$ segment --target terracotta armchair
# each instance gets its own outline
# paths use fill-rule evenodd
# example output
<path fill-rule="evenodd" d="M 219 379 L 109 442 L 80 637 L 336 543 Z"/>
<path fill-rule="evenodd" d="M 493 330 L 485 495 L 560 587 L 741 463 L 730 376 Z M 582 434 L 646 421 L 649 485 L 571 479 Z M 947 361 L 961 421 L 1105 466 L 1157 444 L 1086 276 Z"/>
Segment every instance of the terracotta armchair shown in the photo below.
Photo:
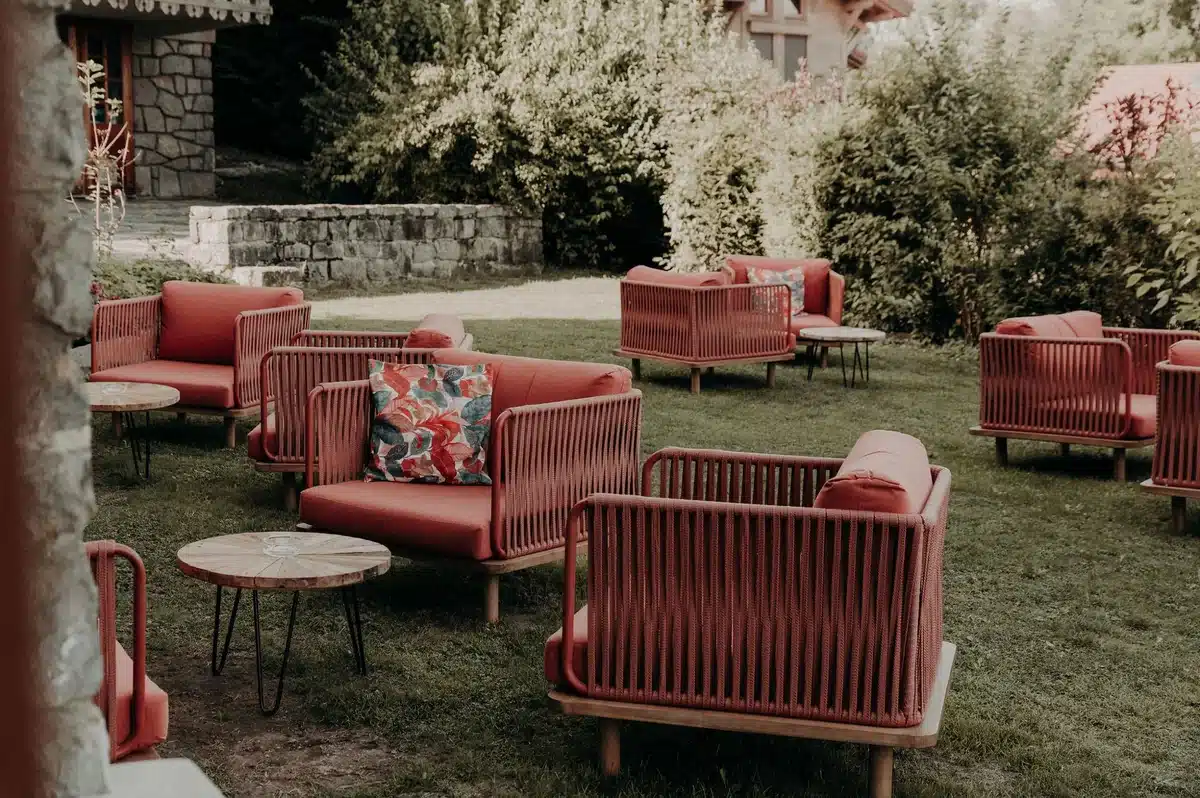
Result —
<path fill-rule="evenodd" d="M 600 717 L 600 761 L 607 776 L 619 770 L 619 721 L 635 721 L 869 744 L 871 748 L 871 796 L 885 798 L 891 794 L 893 748 L 934 746 L 956 649 L 943 639 L 942 559 L 950 488 L 950 472 L 929 464 L 920 441 L 898 433 L 879 431 L 864 434 L 845 460 L 668 448 L 651 456 L 644 466 L 640 497 L 593 494 L 575 507 L 566 541 L 562 628 L 546 642 L 544 668 L 555 689 L 549 696 L 568 714 Z M 576 540 L 587 542 L 587 570 L 580 575 L 575 556 Z M 576 579 L 586 580 L 587 605 L 576 611 Z"/>
<path fill-rule="evenodd" d="M 260 422 L 247 437 L 247 452 L 256 470 L 283 474 L 286 509 L 295 510 L 298 504 L 298 475 L 305 471 L 305 443 L 308 393 L 320 383 L 365 379 L 371 359 L 398 362 L 429 362 L 434 349 L 451 346 L 451 341 L 468 347 L 473 340 L 457 317 L 445 314 L 431 314 L 423 319 L 413 331 L 406 333 L 363 331 L 303 331 L 294 337 L 293 346 L 273 348 L 263 359 L 261 367 Z"/>
<path fill-rule="evenodd" d="M 545 360 L 442 349 L 433 352 L 433 363 L 457 365 L 493 364 L 492 428 L 487 442 L 487 466 L 493 485 L 474 486 L 362 481 L 372 420 L 369 383 L 365 380 L 320 385 L 309 395 L 306 488 L 300 496 L 301 527 L 378 540 L 404 556 L 454 560 L 486 574 L 485 614 L 489 623 L 499 621 L 499 575 L 563 559 L 567 517 L 574 503 L 595 489 L 624 494 L 636 490 L 641 424 L 641 392 L 632 389 L 630 373 L 624 368 L 602 364 Z"/>
<path fill-rule="evenodd" d="M 189 413 L 223 416 L 227 446 L 234 447 L 236 440 L 236 419 L 258 413 L 261 398 L 260 366 L 263 356 L 273 347 L 285 345 L 308 324 L 311 306 L 303 302 L 303 292 L 293 288 L 257 288 L 172 281 L 164 284 L 160 295 L 132 299 L 100 302 L 93 311 L 91 382 L 159 383 L 179 389 L 181 400 L 172 409 L 182 419 Z"/>
<path fill-rule="evenodd" d="M 1188 340 L 1171 345 L 1166 361 L 1158 364 L 1158 439 L 1155 448 L 1152 477 L 1141 484 L 1148 492 L 1172 497 L 1172 528 L 1179 535 L 1187 528 L 1187 499 L 1200 500 L 1200 341 Z"/>
<path fill-rule="evenodd" d="M 805 275 L 804 308 L 801 314 L 792 316 L 789 320 L 789 328 L 792 333 L 816 327 L 836 327 L 842 324 L 845 289 L 845 277 L 832 270 L 832 263 L 825 259 L 788 259 L 738 255 L 727 257 L 723 271 L 730 277 L 733 284 L 748 284 L 747 267 L 777 271 L 786 271 L 799 267 L 804 269 Z"/>
<path fill-rule="evenodd" d="M 621 319 L 620 345 L 615 354 L 631 359 L 635 379 L 640 379 L 642 358 L 690 368 L 692 393 L 700 393 L 700 370 L 735 364 L 767 363 L 767 385 L 773 387 L 776 363 L 794 359 L 795 338 L 788 330 L 790 291 L 786 285 L 733 285 L 724 272 L 685 274 L 635 266 L 620 283 Z"/>
<path fill-rule="evenodd" d="M 980 338 L 981 386 L 980 422 L 970 433 L 994 438 L 998 462 L 1004 466 L 1008 460 L 1007 440 L 1012 438 L 1059 443 L 1064 456 L 1072 444 L 1110 448 L 1114 451 L 1114 476 L 1118 481 L 1126 478 L 1126 450 L 1153 446 L 1157 430 L 1156 364 L 1165 359 L 1171 345 L 1186 338 L 1200 338 L 1197 332 L 1104 328 L 1100 314 L 1079 311 L 1058 315 L 1008 319 L 997 326 L 996 331 Z"/>
<path fill-rule="evenodd" d="M 91 564 L 99 595 L 99 615 L 98 624 L 103 662 L 104 680 L 95 701 L 105 715 L 110 741 L 110 760 L 115 761 L 127 758 L 155 758 L 154 746 L 166 740 L 168 728 L 168 695 L 146 676 L 146 574 L 141 560 L 133 550 L 112 541 L 93 541 L 84 545 Z M 117 640 L 117 559 L 124 559 L 133 569 L 133 645 L 131 657 Z"/>

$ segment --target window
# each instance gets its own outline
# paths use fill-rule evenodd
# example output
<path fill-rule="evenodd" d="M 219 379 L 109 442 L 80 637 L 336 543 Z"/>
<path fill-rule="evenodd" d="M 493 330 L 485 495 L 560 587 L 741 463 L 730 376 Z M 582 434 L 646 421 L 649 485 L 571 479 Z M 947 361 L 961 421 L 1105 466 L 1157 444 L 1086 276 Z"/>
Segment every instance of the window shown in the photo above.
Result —
<path fill-rule="evenodd" d="M 784 4 L 784 18 L 798 18 L 803 16 L 803 0 L 788 0 Z"/>
<path fill-rule="evenodd" d="M 807 36 L 799 35 L 785 35 L 784 40 L 784 61 L 783 72 L 785 80 L 790 81 L 794 80 L 800 67 L 800 60 L 807 58 Z"/>
<path fill-rule="evenodd" d="M 749 0 L 748 5 L 748 12 L 753 15 L 764 16 L 769 15 L 770 11 L 769 0 Z"/>
<path fill-rule="evenodd" d="M 774 55 L 773 43 L 774 37 L 772 34 L 755 33 L 750 35 L 751 41 L 762 56 L 764 58 L 769 61 L 773 61 Z"/>

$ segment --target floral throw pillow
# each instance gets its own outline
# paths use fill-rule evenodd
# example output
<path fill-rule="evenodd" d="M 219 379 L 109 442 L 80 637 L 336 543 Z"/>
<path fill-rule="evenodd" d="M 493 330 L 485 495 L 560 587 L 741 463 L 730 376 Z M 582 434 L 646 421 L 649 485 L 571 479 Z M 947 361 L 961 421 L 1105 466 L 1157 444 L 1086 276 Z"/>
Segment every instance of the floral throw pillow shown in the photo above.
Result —
<path fill-rule="evenodd" d="M 748 267 L 746 271 L 749 284 L 785 284 L 789 286 L 791 293 L 791 314 L 796 317 L 804 314 L 804 270 L 801 266 L 784 271 L 762 268 Z"/>
<path fill-rule="evenodd" d="M 371 360 L 369 376 L 374 413 L 370 439 L 370 453 L 365 475 L 366 481 L 385 481 L 475 485 L 488 485 L 492 482 L 486 470 L 486 446 L 491 424 L 492 367 L 486 364 L 467 366 L 428 364 L 401 364 Z"/>

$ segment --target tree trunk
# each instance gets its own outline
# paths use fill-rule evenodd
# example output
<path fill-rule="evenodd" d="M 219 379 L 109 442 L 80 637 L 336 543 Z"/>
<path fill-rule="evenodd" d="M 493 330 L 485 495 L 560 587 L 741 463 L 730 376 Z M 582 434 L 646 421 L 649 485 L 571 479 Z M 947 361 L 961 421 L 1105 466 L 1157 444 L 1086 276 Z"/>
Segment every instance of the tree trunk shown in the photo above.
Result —
<path fill-rule="evenodd" d="M 69 355 L 70 342 L 86 334 L 92 313 L 89 288 L 93 257 L 91 241 L 65 200 L 80 173 L 85 154 L 82 105 L 73 59 L 57 37 L 54 13 L 68 4 L 63 0 L 21 0 L 11 12 L 8 47 L 16 63 L 19 95 L 12 110 L 20 125 L 14 143 L 15 190 L 12 196 L 15 229 L 19 232 L 17 268 L 30 276 L 20 301 L 28 311 L 20 361 L 24 415 L 17 437 L 27 499 L 31 567 L 28 577 L 33 590 L 32 626 L 38 637 L 36 671 L 41 679 L 36 696 L 40 738 L 42 779 L 48 795 L 73 796 L 107 792 L 108 744 L 104 722 L 92 699 L 101 685 L 102 667 L 97 637 L 95 588 L 82 545 L 82 532 L 93 511 L 90 419 L 77 368 Z"/>

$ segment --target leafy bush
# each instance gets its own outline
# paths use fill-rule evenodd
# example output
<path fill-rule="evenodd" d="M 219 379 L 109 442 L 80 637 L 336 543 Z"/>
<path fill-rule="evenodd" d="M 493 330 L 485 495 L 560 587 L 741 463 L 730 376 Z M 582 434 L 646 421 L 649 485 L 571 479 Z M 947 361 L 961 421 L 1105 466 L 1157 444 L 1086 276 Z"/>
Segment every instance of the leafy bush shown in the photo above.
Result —
<path fill-rule="evenodd" d="M 91 292 L 97 300 L 121 299 L 152 295 L 159 292 L 164 282 L 174 280 L 209 283 L 226 284 L 231 282 L 220 275 L 197 269 L 177 261 L 142 260 L 130 262 L 107 259 L 100 259 L 93 274 Z"/>
<path fill-rule="evenodd" d="M 1169 310 L 1171 324 L 1179 326 L 1200 324 L 1200 213 L 1200 154 L 1186 135 L 1178 135 L 1167 142 L 1163 150 L 1160 181 L 1150 190 L 1151 200 L 1144 208 L 1147 215 L 1157 226 L 1157 230 L 1168 242 L 1164 259 L 1128 268 L 1129 286 L 1135 286 L 1139 296 L 1152 294 L 1156 301 L 1154 310 Z"/>

